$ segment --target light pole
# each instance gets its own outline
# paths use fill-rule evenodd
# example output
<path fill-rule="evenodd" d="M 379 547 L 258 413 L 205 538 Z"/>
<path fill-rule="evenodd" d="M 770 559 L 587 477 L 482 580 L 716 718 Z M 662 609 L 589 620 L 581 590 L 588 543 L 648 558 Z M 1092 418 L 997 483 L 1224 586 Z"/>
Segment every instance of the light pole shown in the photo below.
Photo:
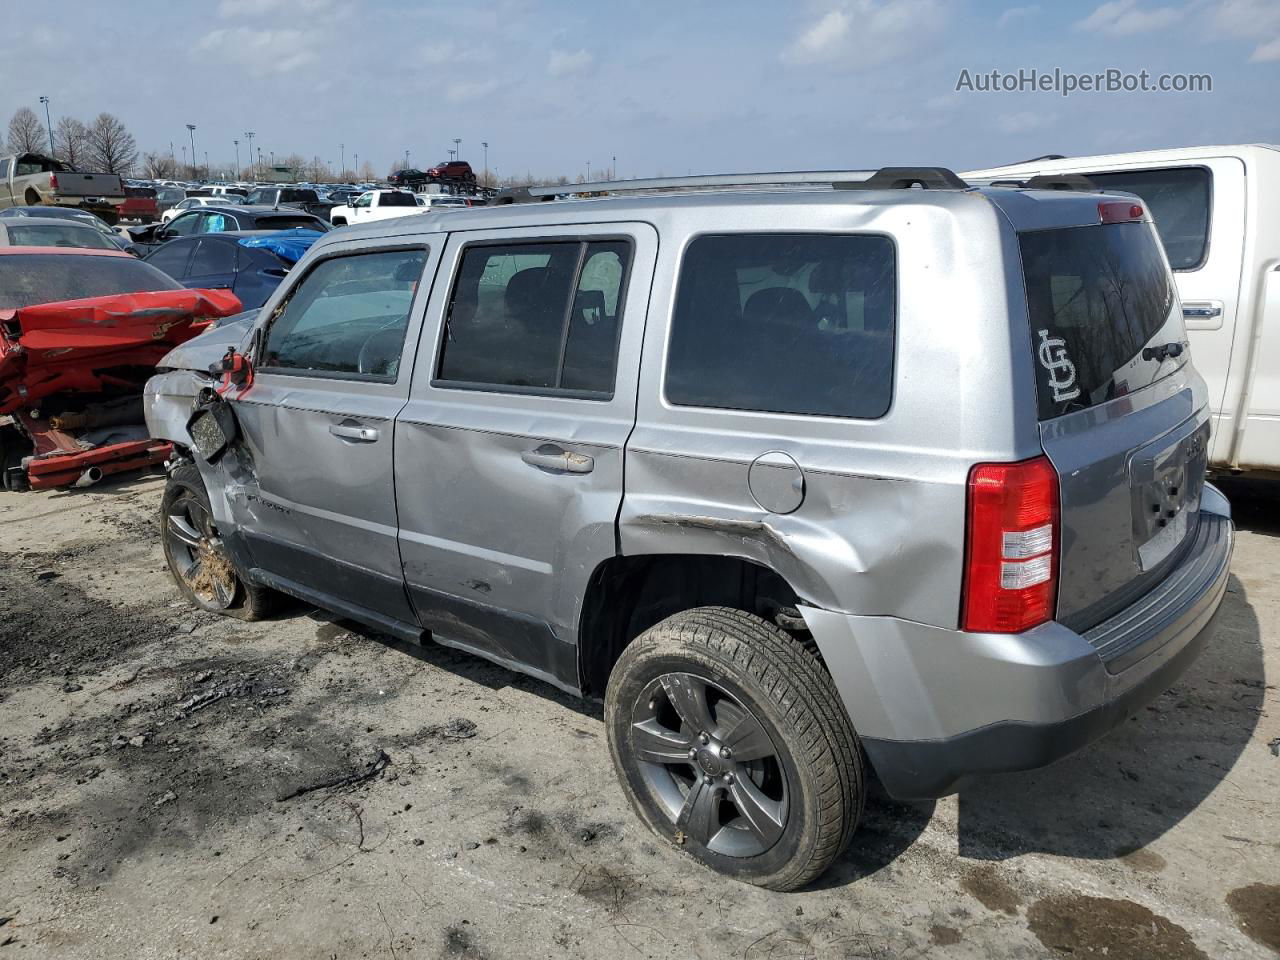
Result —
<path fill-rule="evenodd" d="M 461 156 L 460 146 L 461 142 L 462 142 L 460 138 L 454 138 L 453 141 L 455 145 L 455 159 L 460 160 Z"/>
<path fill-rule="evenodd" d="M 405 151 L 405 163 L 404 168 L 407 169 L 409 168 L 410 151 L 407 148 Z"/>
<path fill-rule="evenodd" d="M 54 154 L 55 150 L 53 136 L 53 130 L 50 117 L 50 99 L 46 96 L 40 96 L 39 101 L 45 106 L 51 158 Z"/>
<path fill-rule="evenodd" d="M 194 145 L 194 130 L 196 129 L 196 125 L 187 122 L 186 127 L 189 132 L 191 147 L 191 163 L 194 168 L 196 164 L 197 157 Z"/>
<path fill-rule="evenodd" d="M 340 143 L 340 177 L 345 179 L 345 144 Z"/>
<path fill-rule="evenodd" d="M 256 134 L 252 131 L 247 131 L 244 135 L 247 141 L 247 144 L 249 156 L 249 164 L 252 168 L 254 164 L 254 154 L 253 139 Z M 260 162 L 260 155 L 259 157 L 259 164 Z"/>
<path fill-rule="evenodd" d="M 234 138 L 233 143 L 235 147 L 235 179 L 239 181 L 239 154 L 238 152 L 239 140 Z"/>
<path fill-rule="evenodd" d="M 484 154 L 484 185 L 488 187 L 488 169 L 487 156 L 488 142 L 482 142 L 482 146 Z"/>
<path fill-rule="evenodd" d="M 358 153 L 353 154 L 354 178 L 357 182 L 360 179 L 359 170 Z"/>
<path fill-rule="evenodd" d="M 188 168 L 187 159 L 187 148 L 185 144 L 182 148 L 183 152 L 183 168 Z"/>
<path fill-rule="evenodd" d="M 205 164 L 204 166 L 206 179 L 210 177 L 210 166 L 208 158 L 208 154 L 207 149 L 204 153 Z"/>
<path fill-rule="evenodd" d="M 589 182 L 591 179 L 591 165 L 589 159 L 586 163 L 586 180 Z"/>

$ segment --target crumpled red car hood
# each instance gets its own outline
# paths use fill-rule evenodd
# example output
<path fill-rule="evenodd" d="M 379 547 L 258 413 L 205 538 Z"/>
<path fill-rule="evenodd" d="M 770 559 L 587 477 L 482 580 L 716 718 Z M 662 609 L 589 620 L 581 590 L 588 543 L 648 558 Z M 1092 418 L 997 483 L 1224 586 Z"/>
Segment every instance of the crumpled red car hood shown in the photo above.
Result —
<path fill-rule="evenodd" d="M 132 371 L 128 368 L 152 368 L 169 350 L 202 332 L 214 318 L 233 315 L 244 309 L 234 293 L 224 290 L 177 290 L 125 294 L 58 302 L 0 311 L 0 416 L 60 392 L 114 393 L 141 387 L 149 373 Z"/>

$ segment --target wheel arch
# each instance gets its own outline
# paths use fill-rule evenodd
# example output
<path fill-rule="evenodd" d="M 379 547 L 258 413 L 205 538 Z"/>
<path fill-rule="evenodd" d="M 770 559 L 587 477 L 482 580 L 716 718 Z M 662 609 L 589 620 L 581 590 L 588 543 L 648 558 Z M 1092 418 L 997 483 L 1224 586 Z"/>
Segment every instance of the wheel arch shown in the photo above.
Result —
<path fill-rule="evenodd" d="M 591 573 L 583 600 L 578 629 L 578 659 L 580 688 L 585 697 L 602 697 L 615 661 L 627 645 L 651 626 L 676 613 L 702 606 L 722 606 L 743 610 L 774 623 L 780 611 L 785 616 L 806 598 L 779 572 L 750 558 L 723 554 L 656 553 L 631 556 L 613 556 L 600 563 Z"/>

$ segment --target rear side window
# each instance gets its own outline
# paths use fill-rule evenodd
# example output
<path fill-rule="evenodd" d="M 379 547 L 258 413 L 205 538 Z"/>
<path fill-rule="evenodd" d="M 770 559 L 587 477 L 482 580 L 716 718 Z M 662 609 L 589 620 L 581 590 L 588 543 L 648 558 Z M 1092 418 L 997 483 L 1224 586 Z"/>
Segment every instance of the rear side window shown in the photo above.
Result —
<path fill-rule="evenodd" d="M 112 250 L 116 248 L 107 237 L 92 228 L 75 225 L 44 222 L 26 224 L 12 223 L 7 227 L 11 245 L 20 246 L 75 247 Z"/>
<path fill-rule="evenodd" d="M 612 396 L 616 363 L 616 349 L 630 249 L 626 240 L 475 245 L 464 250 L 451 298 L 437 380 L 468 384 L 572 392 L 594 399 Z"/>
<path fill-rule="evenodd" d="M 700 237 L 691 243 L 682 262 L 667 363 L 666 396 L 671 403 L 689 406 L 867 419 L 882 417 L 891 404 L 896 312 L 896 270 L 894 245 L 887 237 L 868 235 L 741 234 Z"/>
<path fill-rule="evenodd" d="M 331 227 L 317 218 L 309 215 L 291 216 L 286 215 L 280 216 L 273 215 L 259 218 L 249 228 L 263 230 L 287 230 L 299 228 L 314 230 L 320 232 L 327 232 Z"/>
<path fill-rule="evenodd" d="M 1145 202 L 1152 214 L 1172 268 L 1176 270 L 1190 270 L 1199 267 L 1203 262 L 1208 243 L 1211 199 L 1211 173 L 1202 167 L 1178 168 L 1086 174 L 1092 181 L 1105 190 L 1129 192 L 1137 195 Z"/>
<path fill-rule="evenodd" d="M 321 261 L 307 274 L 276 312 L 269 329 L 263 366 L 281 372 L 394 382 L 398 374 L 413 297 L 428 255 L 420 249 L 391 251 L 343 256 Z"/>
<path fill-rule="evenodd" d="M 1161 256 L 1156 235 L 1150 223 L 1134 222 L 1029 232 L 1019 235 L 1027 295 L 1032 348 L 1035 359 L 1039 419 L 1045 420 L 1107 402 L 1151 384 L 1186 363 L 1186 337 L 1170 275 Z M 1182 350 L 1174 357 L 1164 347 L 1176 343 Z"/>
<path fill-rule="evenodd" d="M 381 194 L 380 205 L 384 207 L 413 207 L 418 205 L 413 195 L 401 192 L 385 192 Z"/>

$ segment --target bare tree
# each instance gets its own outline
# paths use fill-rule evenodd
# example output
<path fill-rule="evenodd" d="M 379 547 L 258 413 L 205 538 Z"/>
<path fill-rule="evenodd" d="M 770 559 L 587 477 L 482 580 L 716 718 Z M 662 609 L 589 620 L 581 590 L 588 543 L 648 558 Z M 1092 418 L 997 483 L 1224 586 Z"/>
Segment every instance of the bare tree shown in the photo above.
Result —
<path fill-rule="evenodd" d="M 357 177 L 364 182 L 370 182 L 377 179 L 377 172 L 375 167 L 370 162 L 366 161 L 361 167 Z"/>
<path fill-rule="evenodd" d="M 143 158 L 143 170 L 146 177 L 150 179 L 173 179 L 177 164 L 169 154 L 162 152 L 147 152 Z"/>
<path fill-rule="evenodd" d="M 138 153 L 135 139 L 127 130 L 122 122 L 113 115 L 105 112 L 99 114 L 88 130 L 89 153 L 93 164 L 105 172 L 127 174 L 136 162 Z"/>
<path fill-rule="evenodd" d="M 309 165 L 309 163 L 306 158 L 299 154 L 293 153 L 286 157 L 277 164 L 287 166 L 290 172 L 290 176 L 296 180 L 302 175 Z"/>
<path fill-rule="evenodd" d="M 47 147 L 47 131 L 33 110 L 23 106 L 15 112 L 8 125 L 7 143 L 9 151 L 13 153 L 37 153 Z"/>
<path fill-rule="evenodd" d="M 57 158 L 66 163 L 74 169 L 87 162 L 89 158 L 88 129 L 78 118 L 62 116 L 54 129 L 54 147 Z"/>

